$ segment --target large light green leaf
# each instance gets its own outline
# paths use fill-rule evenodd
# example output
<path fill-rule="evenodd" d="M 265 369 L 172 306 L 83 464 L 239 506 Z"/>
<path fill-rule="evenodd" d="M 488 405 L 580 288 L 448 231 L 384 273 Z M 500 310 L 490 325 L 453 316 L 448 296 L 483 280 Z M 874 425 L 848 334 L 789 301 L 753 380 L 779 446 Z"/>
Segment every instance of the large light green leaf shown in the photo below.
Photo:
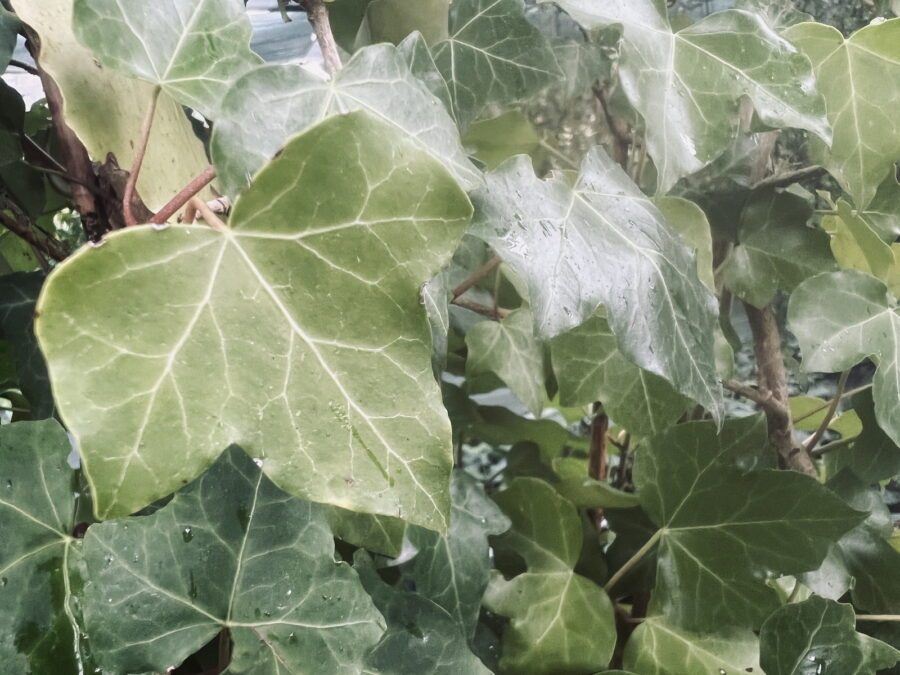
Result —
<path fill-rule="evenodd" d="M 41 298 L 37 333 L 48 362 L 60 413 L 78 440 L 100 516 L 125 515 L 175 490 L 202 472 L 229 443 L 237 442 L 261 462 L 267 475 L 288 492 L 346 508 L 398 517 L 429 528 L 445 531 L 449 511 L 450 427 L 431 368 L 431 335 L 418 289 L 448 261 L 472 212 L 468 199 L 441 165 L 387 126 L 360 112 L 331 118 L 293 140 L 235 204 L 229 229 L 222 231 L 200 226 L 138 227 L 115 233 L 99 248 L 85 248 L 54 271 Z"/>
<path fill-rule="evenodd" d="M 843 675 L 875 675 L 877 670 L 890 667 L 900 659 L 900 652 L 887 644 L 855 631 L 855 617 L 853 607 L 814 596 L 803 602 L 784 606 L 766 620 L 760 634 L 761 663 L 766 675 L 810 675 L 833 672 Z"/>
<path fill-rule="evenodd" d="M 816 23 L 801 23 L 786 31 L 786 37 L 799 46 L 812 61 L 819 89 L 825 97 L 829 121 L 833 127 L 834 135 L 831 147 L 817 146 L 820 159 L 845 190 L 852 196 L 858 208 L 866 207 L 900 155 L 900 126 L 895 113 L 900 102 L 900 18 L 865 26 L 847 39 L 834 27 Z"/>
<path fill-rule="evenodd" d="M 433 46 L 434 61 L 448 83 L 457 119 L 463 128 L 476 118 L 491 104 L 505 105 L 532 95 L 563 76 L 549 43 L 525 17 L 523 0 L 454 0 L 450 9 L 449 38 Z"/>
<path fill-rule="evenodd" d="M 534 322 L 529 309 L 518 309 L 501 321 L 483 321 L 468 332 L 466 338 L 468 353 L 466 364 L 467 378 L 473 378 L 484 373 L 495 373 L 536 417 L 540 417 L 546 395 L 544 371 L 544 347 L 534 334 Z"/>
<path fill-rule="evenodd" d="M 773 29 L 761 14 L 733 9 L 715 14 L 675 33 L 668 21 L 665 3 L 655 0 L 553 0 L 588 30 L 613 25 L 622 25 L 619 75 L 630 102 L 644 118 L 648 147 L 657 169 L 659 190 L 666 193 L 679 179 L 703 168 L 728 149 L 738 131 L 740 98 L 749 96 L 760 118 L 769 126 L 805 128 L 828 142 L 832 136 L 825 117 L 825 104 L 814 88 L 814 80 L 809 61 Z"/>
<path fill-rule="evenodd" d="M 772 451 L 767 445 L 765 426 L 760 417 L 729 421 L 720 436 L 710 421 L 681 424 L 654 438 L 636 456 L 633 476 L 644 511 L 660 529 L 656 585 L 650 611 L 664 615 L 668 621 L 687 630 L 706 631 L 730 625 L 757 628 L 778 603 L 777 593 L 765 583 L 766 578 L 803 572 L 820 565 L 832 543 L 866 517 L 852 509 L 810 477 L 794 472 L 750 468 L 771 462 Z"/>
<path fill-rule="evenodd" d="M 389 586 L 380 579 L 366 552 L 358 551 L 354 557 L 354 565 L 366 590 L 386 620 L 387 630 L 377 645 L 372 648 L 367 656 L 363 673 L 367 675 L 418 675 L 426 673 L 437 675 L 489 675 L 489 671 L 469 647 L 466 634 L 453 615 L 440 605 L 417 592 L 410 592 Z"/>
<path fill-rule="evenodd" d="M 619 350 L 616 338 L 601 310 L 580 326 L 554 338 L 551 343 L 552 362 L 559 388 L 560 403 L 565 406 L 587 405 L 599 400 L 615 423 L 637 434 L 653 434 L 661 431 L 680 417 L 690 403 L 686 398 L 680 395 L 668 381 L 631 363 Z"/>
<path fill-rule="evenodd" d="M 93 525 L 84 540 L 84 555 L 90 581 L 84 593 L 86 628 L 100 665 L 114 672 L 164 671 L 179 664 L 226 627 L 235 645 L 229 673 L 274 672 L 281 666 L 289 672 L 302 672 L 304 664 L 314 663 L 325 672 L 358 672 L 367 651 L 381 638 L 384 621 L 349 565 L 334 561 L 334 543 L 322 507 L 283 494 L 238 447 L 230 449 L 202 477 L 176 495 L 170 504 L 151 515 Z"/>
<path fill-rule="evenodd" d="M 713 337 L 717 311 L 713 295 L 698 279 L 694 255 L 667 225 L 659 211 L 600 148 L 595 148 L 587 154 L 574 189 L 566 178 L 557 174 L 540 181 L 525 157 L 511 159 L 486 177 L 486 188 L 475 193 L 476 215 L 471 232 L 487 241 L 527 285 L 538 334 L 550 338 L 582 324 L 603 304 L 620 350 L 635 364 L 672 382 L 681 393 L 698 402 L 719 418 L 723 406 L 715 369 Z"/>
<path fill-rule="evenodd" d="M 44 280 L 43 273 L 18 273 L 0 277 L 0 335 L 9 341 L 14 351 L 19 387 L 31 405 L 30 412 L 32 419 L 44 419 L 52 416 L 54 411 L 54 403 L 45 361 L 36 341 L 33 328 L 35 306 Z"/>
<path fill-rule="evenodd" d="M 583 545 L 581 523 L 575 507 L 557 494 L 549 484 L 538 479 L 518 478 L 495 499 L 512 522 L 511 530 L 496 541 L 497 547 L 513 551 L 525 560 L 528 571 L 508 581 L 496 572 L 485 597 L 485 604 L 489 609 L 512 619 L 504 631 L 500 667 L 502 672 L 521 674 L 537 673 L 592 672 L 604 668 L 611 658 L 616 639 L 612 604 L 599 585 L 573 572 Z"/>
<path fill-rule="evenodd" d="M 724 264 L 722 273 L 725 284 L 739 297 L 760 309 L 772 302 L 778 290 L 790 291 L 808 277 L 836 268 L 829 249 L 829 236 L 822 231 L 806 225 L 813 212 L 806 199 L 787 192 L 778 192 L 773 189 L 753 195 L 742 211 L 738 228 L 738 242 Z"/>
<path fill-rule="evenodd" d="M 870 356 L 877 362 L 877 368 L 873 382 L 876 415 L 879 423 L 894 442 L 900 444 L 900 340 L 900 315 L 884 283 L 866 274 L 855 271 L 842 271 L 810 278 L 797 288 L 791 298 L 788 315 L 789 325 L 799 341 L 803 357 L 803 369 L 809 372 L 836 372 L 844 370 Z"/>
<path fill-rule="evenodd" d="M 241 0 L 157 0 L 150 4 L 140 0 L 74 0 L 73 26 L 79 41 L 91 50 L 99 61 L 105 66 L 160 87 L 179 103 L 194 108 L 207 117 L 217 118 L 223 98 L 239 77 L 263 60 L 249 49 L 252 28 Z"/>
<path fill-rule="evenodd" d="M 642 675 L 743 675 L 761 672 L 759 668 L 759 647 L 757 637 L 749 630 L 733 629 L 712 633 L 697 634 L 684 631 L 669 624 L 662 617 L 654 617 L 645 621 L 635 630 L 625 648 L 624 666 Z"/>
<path fill-rule="evenodd" d="M 76 622 L 72 590 L 74 571 L 80 556 L 80 546 L 72 536 L 75 500 L 72 488 L 73 472 L 66 462 L 71 447 L 64 431 L 54 420 L 40 422 L 19 422 L 0 428 L 0 529 L 3 533 L 0 549 L 0 659 L 2 672 L 29 675 L 81 672 L 79 643 L 81 631 Z"/>
<path fill-rule="evenodd" d="M 20 18 L 39 34 L 41 47 L 40 64 L 57 84 L 63 96 L 66 123 L 78 136 L 94 160 L 104 162 L 108 153 L 113 153 L 121 167 L 129 167 L 132 163 L 143 120 L 151 99 L 153 86 L 124 76 L 113 70 L 97 65 L 92 52 L 79 43 L 72 30 L 74 0 L 13 0 L 12 4 Z M 180 105 L 163 93 L 158 103 L 147 151 L 136 187 L 144 203 L 151 209 L 159 209 L 208 164 L 202 143 L 197 139 Z"/>
<path fill-rule="evenodd" d="M 455 124 L 440 103 L 412 73 L 397 49 L 389 45 L 377 45 L 360 50 L 330 82 L 296 65 L 264 65 L 252 71 L 235 83 L 223 102 L 223 118 L 217 123 L 212 143 L 212 154 L 226 193 L 234 194 L 244 188 L 260 167 L 280 150 L 290 136 L 329 116 L 363 109 L 381 119 L 437 159 L 443 161 L 466 189 L 480 183 L 480 176 L 463 151 Z"/>

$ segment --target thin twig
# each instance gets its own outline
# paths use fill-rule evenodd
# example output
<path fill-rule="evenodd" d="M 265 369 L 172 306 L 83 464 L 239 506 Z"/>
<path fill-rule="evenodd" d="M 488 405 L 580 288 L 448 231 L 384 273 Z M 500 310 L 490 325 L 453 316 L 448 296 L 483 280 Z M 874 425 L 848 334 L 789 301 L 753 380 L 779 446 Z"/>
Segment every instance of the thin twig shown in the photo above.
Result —
<path fill-rule="evenodd" d="M 882 614 L 875 614 L 869 615 L 859 614 L 855 617 L 857 621 L 886 622 L 900 622 L 900 615 Z"/>
<path fill-rule="evenodd" d="M 604 589 L 608 594 L 622 578 L 629 572 L 653 549 L 666 529 L 663 528 L 656 531 L 650 538 L 629 560 L 625 562 L 607 582 L 604 586 Z"/>
<path fill-rule="evenodd" d="M 727 380 L 722 382 L 724 388 L 755 403 L 764 410 L 779 415 L 787 414 L 787 409 L 777 400 L 769 390 L 761 390 L 734 380 Z"/>
<path fill-rule="evenodd" d="M 606 93 L 601 85 L 598 83 L 592 87 L 594 95 L 597 100 L 607 126 L 614 140 L 613 157 L 624 169 L 627 164 L 628 154 L 628 150 L 631 144 L 631 140 L 626 130 L 627 125 L 614 118 L 611 113 L 606 97 Z"/>
<path fill-rule="evenodd" d="M 836 394 L 833 398 L 823 419 L 813 435 L 805 442 L 804 447 L 807 452 L 812 451 L 816 446 L 824 435 L 828 428 L 836 412 L 850 374 L 849 369 L 842 372 L 837 385 Z"/>
<path fill-rule="evenodd" d="M 212 228 L 220 231 L 224 231 L 228 229 L 226 224 L 216 215 L 205 201 L 195 196 L 190 201 L 190 203 L 203 218 L 206 223 Z"/>
<path fill-rule="evenodd" d="M 831 442 L 819 448 L 812 450 L 810 454 L 817 460 L 826 454 L 845 447 L 857 440 L 857 436 L 851 436 L 835 441 Z"/>
<path fill-rule="evenodd" d="M 66 168 L 55 158 L 33 139 L 25 133 L 20 134 L 21 139 L 25 141 L 44 158 L 53 165 L 55 169 L 61 173 L 66 173 Z"/>
<path fill-rule="evenodd" d="M 40 74 L 39 70 L 35 67 L 31 65 L 16 59 L 9 59 L 9 65 L 16 67 L 30 74 L 35 76 L 39 76 Z"/>
<path fill-rule="evenodd" d="M 167 203 L 149 222 L 156 224 L 162 224 L 166 222 L 173 216 L 216 177 L 216 171 L 211 165 L 196 177 Z"/>
<path fill-rule="evenodd" d="M 824 402 L 817 407 L 799 416 L 794 419 L 795 424 L 804 420 L 805 420 L 826 409 L 834 402 L 830 400 Z M 839 398 L 842 399 L 853 396 L 857 394 L 872 388 L 872 383 L 870 383 L 853 389 L 842 392 Z"/>
<path fill-rule="evenodd" d="M 32 228 L 27 224 L 22 223 L 6 214 L 4 211 L 0 210 L 0 223 L 17 236 L 38 249 L 57 262 L 60 262 L 66 258 L 68 254 L 59 242 L 46 238 L 38 237 Z"/>
<path fill-rule="evenodd" d="M 496 320 L 500 320 L 509 315 L 510 310 L 499 307 L 495 309 L 481 304 L 464 297 L 459 297 L 451 300 L 451 303 L 461 307 Z"/>
<path fill-rule="evenodd" d="M 827 173 L 826 168 L 816 165 L 805 167 L 791 172 L 772 175 L 755 183 L 751 189 L 756 190 L 773 187 L 785 187 L 797 182 L 820 177 Z"/>
<path fill-rule="evenodd" d="M 123 200 L 123 213 L 126 226 L 133 226 L 138 224 L 132 210 L 132 201 L 134 197 L 136 185 L 147 149 L 154 119 L 161 88 L 157 86 L 152 93 L 150 103 L 143 121 L 130 172 L 124 189 Z"/>
<path fill-rule="evenodd" d="M 502 262 L 500 257 L 495 255 L 480 267 L 459 285 L 453 289 L 452 296 L 454 300 L 463 295 L 480 281 L 488 276 Z"/>
<path fill-rule="evenodd" d="M 307 11 L 307 16 L 315 31 L 318 43 L 323 56 L 326 71 L 332 76 L 340 70 L 342 66 L 337 45 L 331 29 L 328 11 L 323 0 L 304 0 L 304 5 Z"/>

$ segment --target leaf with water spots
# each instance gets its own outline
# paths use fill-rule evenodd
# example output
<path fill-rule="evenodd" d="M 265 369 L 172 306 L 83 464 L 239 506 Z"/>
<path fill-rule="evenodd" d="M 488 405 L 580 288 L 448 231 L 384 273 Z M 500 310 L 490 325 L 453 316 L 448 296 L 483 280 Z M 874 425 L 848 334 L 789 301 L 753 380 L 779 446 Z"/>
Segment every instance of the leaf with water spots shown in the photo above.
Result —
<path fill-rule="evenodd" d="M 283 489 L 308 499 L 353 510 L 398 517 L 435 530 L 446 531 L 452 458 L 450 424 L 431 370 L 431 335 L 419 288 L 448 262 L 469 219 L 472 206 L 449 173 L 417 145 L 363 112 L 330 118 L 292 141 L 235 204 L 229 228 L 218 230 L 202 226 L 136 227 L 115 233 L 100 247 L 87 247 L 53 271 L 41 300 L 37 333 L 47 359 L 60 413 L 78 439 L 99 516 L 125 516 L 193 480 L 232 442 L 263 461 L 263 471 Z"/>
<path fill-rule="evenodd" d="M 350 565 L 335 561 L 333 538 L 322 507 L 292 497 L 279 490 L 239 448 L 231 448 L 202 477 L 178 493 L 170 503 L 152 515 L 108 522 L 90 527 L 84 543 L 84 555 L 90 582 L 84 598 L 86 627 L 99 664 L 113 672 L 163 672 L 179 664 L 225 628 L 234 642 L 230 673 L 303 671 L 303 664 L 315 663 L 324 672 L 359 671 L 367 650 L 378 642 L 385 624 Z"/>

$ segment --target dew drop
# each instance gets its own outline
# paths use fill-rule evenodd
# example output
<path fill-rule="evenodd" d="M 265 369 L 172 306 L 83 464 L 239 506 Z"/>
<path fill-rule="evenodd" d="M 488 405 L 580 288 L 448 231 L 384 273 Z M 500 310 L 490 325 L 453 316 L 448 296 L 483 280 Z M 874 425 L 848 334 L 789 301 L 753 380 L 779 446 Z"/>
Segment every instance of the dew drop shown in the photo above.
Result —
<path fill-rule="evenodd" d="M 191 527 L 185 527 L 182 532 L 182 538 L 185 543 L 191 542 L 193 538 L 193 533 Z"/>
<path fill-rule="evenodd" d="M 166 230 L 170 228 L 170 224 L 168 223 L 163 223 L 161 224 L 155 223 L 152 224 L 152 229 L 155 231 L 162 231 Z"/>

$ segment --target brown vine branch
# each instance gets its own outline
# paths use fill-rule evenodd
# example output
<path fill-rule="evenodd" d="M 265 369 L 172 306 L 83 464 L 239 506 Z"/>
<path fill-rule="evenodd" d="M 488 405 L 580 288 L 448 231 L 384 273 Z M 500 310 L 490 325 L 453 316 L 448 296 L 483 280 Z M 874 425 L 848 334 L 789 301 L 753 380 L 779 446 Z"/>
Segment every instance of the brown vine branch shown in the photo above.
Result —
<path fill-rule="evenodd" d="M 766 413 L 770 441 L 775 447 L 785 467 L 813 476 L 817 476 L 816 468 L 806 448 L 795 443 L 793 423 L 788 406 L 789 394 L 787 384 L 787 378 L 781 350 L 781 335 L 774 312 L 771 306 L 759 309 L 748 303 L 744 303 L 753 338 L 758 371 L 758 389 L 768 395 L 780 405 L 770 405 L 764 409 Z"/>
<path fill-rule="evenodd" d="M 328 11 L 323 0 L 304 0 L 303 4 L 306 10 L 308 19 L 314 29 L 323 57 L 326 70 L 332 76 L 340 70 L 342 66 L 337 45 L 332 32 Z"/>
<path fill-rule="evenodd" d="M 205 201 L 197 197 L 193 197 L 190 201 L 190 206 L 202 216 L 204 221 L 212 228 L 216 230 L 223 231 L 228 230 L 227 226 L 210 207 Z"/>
<path fill-rule="evenodd" d="M 607 126 L 613 138 L 613 157 L 618 164 L 625 168 L 628 162 L 628 155 L 631 142 L 626 123 L 619 120 L 615 119 L 610 110 L 604 89 L 598 82 L 593 87 L 593 91 L 594 95 L 597 100 Z"/>
<path fill-rule="evenodd" d="M 753 184 L 752 189 L 756 190 L 774 187 L 785 187 L 800 181 L 821 177 L 827 173 L 826 168 L 816 165 L 805 167 L 791 172 L 778 174 L 766 178 L 758 181 Z"/>
<path fill-rule="evenodd" d="M 38 236 L 32 227 L 26 223 L 23 223 L 7 214 L 5 210 L 0 211 L 0 223 L 11 232 L 31 245 L 56 262 L 60 262 L 68 256 L 67 252 L 58 241 L 45 236 Z M 0 204 L 1 209 L 4 205 Z"/>
<path fill-rule="evenodd" d="M 763 391 L 749 385 L 746 385 L 734 380 L 727 380 L 723 382 L 724 388 L 755 403 L 764 410 L 774 415 L 783 415 L 788 413 L 788 410 L 778 401 L 774 397 L 771 392 L 767 390 Z"/>
<path fill-rule="evenodd" d="M 826 409 L 831 405 L 833 401 L 829 400 L 801 415 L 794 419 L 795 424 L 808 418 Z M 840 400 L 857 394 L 872 388 L 872 383 L 871 383 L 852 389 L 843 391 L 839 397 Z"/>
<path fill-rule="evenodd" d="M 475 271 L 452 291 L 453 300 L 455 300 L 464 294 L 479 282 L 490 274 L 501 262 L 500 256 L 494 256 Z"/>
<path fill-rule="evenodd" d="M 130 227 L 139 224 L 133 213 L 132 201 L 135 195 L 136 185 L 147 149 L 149 141 L 161 88 L 157 86 L 152 93 L 150 103 L 143 121 L 130 172 L 124 189 L 123 200 L 123 214 L 126 226 Z"/>
<path fill-rule="evenodd" d="M 501 320 L 510 314 L 510 310 L 501 307 L 495 308 L 487 306 L 464 297 L 459 297 L 451 299 L 451 303 L 490 318 L 497 320 Z"/>
<path fill-rule="evenodd" d="M 826 432 L 836 412 L 846 386 L 847 380 L 851 371 L 849 369 L 842 372 L 837 387 L 836 394 L 832 399 L 825 415 L 822 421 L 812 436 L 804 443 L 804 448 L 806 452 L 810 452 L 814 449 Z"/>
<path fill-rule="evenodd" d="M 150 222 L 156 224 L 162 224 L 166 222 L 173 216 L 204 188 L 216 178 L 216 171 L 212 166 L 208 167 L 196 177 L 177 194 L 155 215 L 151 218 Z"/>
<path fill-rule="evenodd" d="M 19 68 L 25 72 L 35 76 L 40 76 L 40 72 L 39 69 L 31 65 L 16 59 L 9 59 L 9 65 Z"/>

